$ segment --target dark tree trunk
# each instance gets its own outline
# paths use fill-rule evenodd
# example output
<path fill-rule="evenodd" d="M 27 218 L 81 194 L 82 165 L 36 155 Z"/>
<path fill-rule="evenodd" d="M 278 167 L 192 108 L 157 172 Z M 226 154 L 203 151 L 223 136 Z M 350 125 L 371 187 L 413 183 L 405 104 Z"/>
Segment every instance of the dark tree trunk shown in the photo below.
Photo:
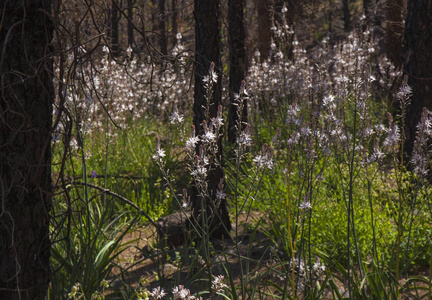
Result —
<path fill-rule="evenodd" d="M 409 158 L 412 153 L 416 130 L 416 126 L 420 118 L 423 106 L 432 111 L 432 2 L 429 0 L 409 0 L 407 13 L 405 33 L 405 51 L 404 72 L 408 77 L 408 84 L 412 89 L 412 93 L 411 103 L 408 107 L 406 121 L 406 136 L 405 149 Z"/>
<path fill-rule="evenodd" d="M 178 22 L 179 15 L 178 10 L 178 5 L 177 0 L 172 0 L 172 29 L 173 43 L 175 46 L 176 40 L 176 34 L 179 33 Z"/>
<path fill-rule="evenodd" d="M 206 119 L 206 97 L 205 99 L 206 92 L 203 82 L 203 77 L 208 74 L 209 68 L 212 61 L 215 65 L 215 70 L 218 75 L 217 83 L 214 86 L 214 90 L 209 109 L 209 116 L 216 117 L 219 104 L 221 103 L 221 95 L 222 91 L 221 84 L 220 30 L 220 25 L 219 21 L 220 9 L 218 0 L 195 0 L 194 16 L 195 18 L 195 42 L 196 46 L 195 63 L 194 111 L 194 125 L 199 136 L 204 133 L 203 123 Z M 205 208 L 208 216 L 211 216 L 212 220 L 209 225 L 211 229 L 211 235 L 215 238 L 228 237 L 231 225 L 227 208 L 227 203 L 224 198 L 217 206 L 216 194 L 220 180 L 224 177 L 221 164 L 211 164 L 206 180 L 207 184 L 207 199 L 201 199 L 197 192 L 192 199 L 192 207 L 194 215 L 199 218 L 202 216 Z M 222 162 L 222 139 L 218 136 L 218 146 L 217 161 Z M 206 208 L 201 207 L 202 200 L 205 204 Z M 217 211 L 212 210 L 216 204 Z"/>
<path fill-rule="evenodd" d="M 401 69 L 403 64 L 403 33 L 404 29 L 403 24 L 403 13 L 404 11 L 403 0 L 387 0 L 386 7 L 386 13 L 387 21 L 386 28 L 387 32 L 386 33 L 387 55 L 388 57 L 398 69 Z"/>
<path fill-rule="evenodd" d="M 110 29 L 111 37 L 111 49 L 113 56 L 118 56 L 120 51 L 119 46 L 119 27 L 118 29 L 119 21 L 119 11 L 117 6 L 118 4 L 114 1 L 116 0 L 112 0 L 111 11 L 111 31 Z"/>
<path fill-rule="evenodd" d="M 230 55 L 229 78 L 229 88 L 230 100 L 228 130 L 228 141 L 232 144 L 236 143 L 237 131 L 236 127 L 240 122 L 239 116 L 241 116 L 241 122 L 247 122 L 247 104 L 245 100 L 242 113 L 238 111 L 239 106 L 235 105 L 234 97 L 234 93 L 239 93 L 240 86 L 243 79 L 245 78 L 246 70 L 245 41 L 244 14 L 244 10 L 245 0 L 229 0 L 228 20 L 229 26 L 229 45 Z M 241 130 L 241 126 L 237 128 Z"/>
<path fill-rule="evenodd" d="M 367 25 L 370 21 L 371 17 L 372 1 L 370 0 L 363 0 L 363 11 L 366 19 L 366 23 Z"/>
<path fill-rule="evenodd" d="M 128 45 L 128 46 L 133 47 L 134 43 L 134 37 L 133 24 L 131 23 L 133 20 L 133 0 L 127 0 L 127 14 L 129 21 L 128 19 L 127 26 Z"/>
<path fill-rule="evenodd" d="M 168 53 L 167 46 L 166 25 L 165 1 L 166 0 L 159 0 L 158 2 L 159 16 L 159 33 L 160 51 L 163 56 L 166 56 Z"/>
<path fill-rule="evenodd" d="M 287 25 L 292 29 L 294 29 L 295 19 L 299 12 L 300 8 L 300 1 L 292 0 L 279 0 L 275 2 L 274 11 L 274 18 L 275 22 L 280 26 Z M 294 59 L 293 44 L 294 37 L 295 36 L 291 35 L 281 41 L 274 35 L 273 40 L 276 44 L 280 50 L 282 50 L 288 59 L 292 60 Z M 285 6 L 287 8 L 287 12 L 282 12 L 282 8 Z"/>
<path fill-rule="evenodd" d="M 271 12 L 272 0 L 258 0 L 258 47 L 260 54 L 261 62 L 265 61 L 269 56 L 271 48 Z"/>
<path fill-rule="evenodd" d="M 349 0 L 342 0 L 343 7 L 343 11 L 344 29 L 346 31 L 350 31 L 351 29 L 351 20 L 349 6 Z"/>
<path fill-rule="evenodd" d="M 0 109 L 0 237 L 0 299 L 45 299 L 50 277 L 49 259 L 50 255 L 49 225 L 52 193 L 50 168 L 51 156 L 51 137 L 53 93 L 53 69 L 49 45 L 53 35 L 53 27 L 48 16 L 51 12 L 51 0 L 15 1 L 1 1 L 2 27 L 0 31 L 1 64 Z"/>

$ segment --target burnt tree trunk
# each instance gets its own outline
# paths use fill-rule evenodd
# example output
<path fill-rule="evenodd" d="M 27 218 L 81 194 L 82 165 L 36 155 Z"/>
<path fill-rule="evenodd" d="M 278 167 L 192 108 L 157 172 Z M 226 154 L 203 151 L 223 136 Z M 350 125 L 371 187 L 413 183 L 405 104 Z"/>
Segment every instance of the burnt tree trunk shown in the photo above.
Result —
<path fill-rule="evenodd" d="M 172 0 L 171 4 L 172 8 L 172 31 L 173 45 L 177 44 L 176 43 L 176 36 L 179 31 L 178 25 L 179 13 L 177 0 Z"/>
<path fill-rule="evenodd" d="M 344 28 L 345 31 L 350 31 L 351 29 L 351 19 L 349 7 L 349 0 L 342 0 L 342 4 L 343 8 L 342 7 L 343 12 Z"/>
<path fill-rule="evenodd" d="M 166 23 L 165 2 L 165 0 L 160 0 L 158 1 L 159 19 L 159 39 L 160 51 L 163 56 L 167 56 L 168 53 L 167 46 Z"/>
<path fill-rule="evenodd" d="M 274 18 L 275 24 L 278 24 L 282 29 L 285 24 L 289 26 L 290 29 L 294 29 L 295 19 L 299 13 L 300 9 L 300 1 L 292 0 L 277 0 L 274 5 Z M 272 41 L 275 42 L 279 49 L 283 51 L 284 55 L 286 55 L 289 60 L 293 60 L 294 56 L 293 47 L 294 35 L 290 35 L 281 40 L 274 36 Z M 287 10 L 286 12 L 282 12 L 282 8 L 285 6 Z M 283 30 L 287 31 L 286 29 Z"/>
<path fill-rule="evenodd" d="M 366 26 L 369 25 L 369 24 L 371 20 L 371 16 L 372 12 L 371 13 L 372 5 L 372 0 L 363 0 L 363 10 L 365 17 L 365 22 Z M 364 30 L 366 29 L 365 27 Z"/>
<path fill-rule="evenodd" d="M 207 120 L 205 107 L 207 106 L 206 95 L 207 92 L 203 83 L 203 77 L 207 75 L 212 61 L 215 65 L 214 69 L 218 76 L 217 81 L 214 85 L 213 95 L 209 104 L 208 111 L 209 116 L 216 117 L 219 104 L 221 103 L 221 95 L 222 91 L 221 80 L 220 34 L 220 25 L 219 21 L 220 9 L 218 0 L 195 0 L 194 14 L 195 20 L 195 67 L 194 106 L 194 124 L 197 134 L 202 135 L 204 132 L 203 122 Z M 222 199 L 219 204 L 216 198 L 216 194 L 220 180 L 224 178 L 221 164 L 211 163 L 208 167 L 208 174 L 206 179 L 207 189 L 205 197 L 201 193 L 195 192 L 192 201 L 192 209 L 196 220 L 201 221 L 205 211 L 210 220 L 203 220 L 207 225 L 212 237 L 219 239 L 224 236 L 228 237 L 231 226 L 226 199 Z M 218 150 L 215 161 L 222 162 L 222 141 L 221 137 L 217 137 Z M 205 207 L 201 207 L 204 202 Z"/>
<path fill-rule="evenodd" d="M 119 12 L 116 1 L 112 0 L 111 5 L 111 27 L 110 31 L 111 35 L 111 51 L 113 56 L 118 56 L 120 51 L 119 44 Z"/>
<path fill-rule="evenodd" d="M 21 1 L 1 1 L 2 25 L 0 32 L 1 53 L 0 120 L 0 248 L 0 299 L 45 299 L 50 277 L 50 268 L 49 264 L 50 250 L 49 227 L 52 191 L 51 184 L 51 137 L 53 93 L 53 72 L 51 54 L 49 45 L 53 35 L 53 27 L 49 17 L 51 10 L 51 0 Z"/>
<path fill-rule="evenodd" d="M 401 69 L 403 65 L 403 34 L 404 30 L 403 23 L 403 15 L 404 9 L 403 0 L 387 0 L 386 7 L 386 18 L 387 16 L 386 33 L 387 56 L 392 62 L 396 68 Z"/>
<path fill-rule="evenodd" d="M 408 84 L 412 89 L 412 93 L 411 103 L 408 107 L 407 111 L 405 132 L 406 136 L 405 149 L 409 158 L 413 149 L 413 145 L 415 138 L 416 126 L 420 118 L 423 106 L 432 111 L 432 2 L 429 0 L 409 0 L 407 13 L 405 33 L 405 51 L 404 72 L 408 79 Z"/>
<path fill-rule="evenodd" d="M 134 37 L 133 24 L 131 23 L 133 20 L 133 0 L 127 0 L 127 14 L 129 21 L 128 19 L 127 26 L 128 45 L 129 46 L 132 48 L 133 48 L 134 42 Z"/>
<path fill-rule="evenodd" d="M 238 110 L 239 106 L 235 104 L 234 93 L 239 93 L 240 86 L 243 79 L 245 78 L 246 70 L 245 39 L 244 12 L 245 0 L 229 0 L 228 20 L 229 26 L 229 45 L 230 55 L 229 78 L 229 90 L 230 100 L 228 130 L 228 141 L 232 144 L 236 143 L 237 130 L 241 130 L 240 118 L 242 122 L 247 122 L 247 105 L 246 100 L 243 104 L 243 109 L 240 113 Z"/>
<path fill-rule="evenodd" d="M 259 48 L 261 62 L 265 61 L 269 56 L 271 48 L 271 12 L 272 0 L 258 0 L 258 50 Z"/>

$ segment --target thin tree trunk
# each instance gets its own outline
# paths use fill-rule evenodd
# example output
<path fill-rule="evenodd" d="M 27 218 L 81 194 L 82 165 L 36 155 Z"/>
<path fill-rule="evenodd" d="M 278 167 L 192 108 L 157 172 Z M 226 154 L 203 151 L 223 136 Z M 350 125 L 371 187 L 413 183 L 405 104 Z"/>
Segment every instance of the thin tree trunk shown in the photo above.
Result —
<path fill-rule="evenodd" d="M 159 16 L 159 33 L 160 51 L 163 56 L 166 56 L 168 53 L 167 46 L 166 25 L 165 1 L 166 0 L 159 0 L 158 2 Z"/>
<path fill-rule="evenodd" d="M 118 26 L 119 22 L 119 12 L 117 6 L 115 2 L 117 0 L 112 0 L 111 11 L 111 49 L 113 56 L 118 56 L 120 51 L 119 50 L 119 30 Z"/>
<path fill-rule="evenodd" d="M 261 62 L 265 61 L 269 56 L 271 48 L 271 0 L 258 0 L 258 50 L 259 48 Z"/>
<path fill-rule="evenodd" d="M 417 124 L 420 118 L 423 107 L 432 110 L 432 10 L 432 2 L 429 0 L 408 0 L 408 7 L 405 31 L 405 51 L 404 72 L 408 78 L 408 84 L 412 89 L 412 93 L 411 104 L 408 106 L 405 131 L 406 135 L 405 149 L 409 158 L 413 149 Z"/>
<path fill-rule="evenodd" d="M 178 10 L 178 5 L 177 0 L 172 0 L 172 28 L 173 44 L 177 43 L 176 42 L 176 34 L 179 33 L 178 22 L 179 15 Z"/>
<path fill-rule="evenodd" d="M 134 37 L 133 24 L 131 23 L 133 20 L 133 0 L 127 0 L 127 15 L 129 20 L 127 24 L 127 30 L 128 42 L 128 46 L 133 47 L 134 43 Z"/>
<path fill-rule="evenodd" d="M 371 17 L 372 1 L 370 0 L 363 0 L 363 10 L 365 17 L 365 22 L 367 26 L 370 23 Z"/>
<path fill-rule="evenodd" d="M 50 45 L 54 28 L 48 16 L 51 12 L 51 0 L 21 1 L 2 1 L 2 30 L 0 30 L 1 66 L 0 107 L 0 264 L 0 299 L 45 299 L 50 277 L 50 267 L 49 263 L 50 251 L 49 226 L 52 193 L 51 182 L 51 137 L 53 93 L 53 72 Z"/>
<path fill-rule="evenodd" d="M 398 69 L 401 69 L 403 64 L 403 33 L 404 29 L 403 24 L 403 15 L 404 11 L 403 0 L 387 0 L 386 7 L 386 15 L 387 19 L 386 30 L 387 28 L 386 36 L 387 52 L 387 56 L 393 63 Z"/>
<path fill-rule="evenodd" d="M 235 104 L 234 93 L 239 93 L 240 86 L 243 79 L 245 78 L 246 70 L 245 41 L 244 12 L 245 0 L 229 0 L 228 6 L 229 40 L 230 59 L 229 74 L 229 89 L 230 101 L 228 131 L 228 141 L 232 144 L 236 143 L 237 131 L 243 127 L 239 125 L 240 120 L 239 116 L 241 116 L 241 122 L 247 122 L 247 104 L 245 99 L 242 113 L 238 111 L 239 106 Z"/>
<path fill-rule="evenodd" d="M 344 26 L 344 30 L 346 31 L 350 31 L 351 29 L 351 19 L 349 7 L 349 0 L 342 0 L 343 2 L 343 12 Z"/>
<path fill-rule="evenodd" d="M 209 116 L 216 117 L 219 104 L 221 103 L 221 96 L 222 92 L 221 81 L 220 33 L 220 25 L 219 21 L 220 9 L 218 0 L 195 0 L 194 16 L 195 20 L 195 75 L 194 98 L 194 124 L 197 134 L 202 135 L 204 131 L 203 123 L 206 119 L 206 90 L 203 84 L 203 77 L 207 75 L 212 61 L 215 65 L 214 69 L 218 76 L 217 83 L 214 84 L 214 90 L 209 109 Z M 208 225 L 211 230 L 212 237 L 219 239 L 224 236 L 228 238 L 231 225 L 228 212 L 226 199 L 222 199 L 219 204 L 216 198 L 216 194 L 220 180 L 224 178 L 223 172 L 220 163 L 222 162 L 222 139 L 218 136 L 218 151 L 216 154 L 216 159 L 220 164 L 214 163 L 209 166 L 208 173 L 206 180 L 207 184 L 207 194 L 203 200 L 197 192 L 193 197 L 192 202 L 192 208 L 196 218 L 201 219 L 205 209 L 207 216 L 213 219 Z M 202 207 L 203 201 L 206 208 Z M 216 205 L 216 211 L 213 209 Z"/>

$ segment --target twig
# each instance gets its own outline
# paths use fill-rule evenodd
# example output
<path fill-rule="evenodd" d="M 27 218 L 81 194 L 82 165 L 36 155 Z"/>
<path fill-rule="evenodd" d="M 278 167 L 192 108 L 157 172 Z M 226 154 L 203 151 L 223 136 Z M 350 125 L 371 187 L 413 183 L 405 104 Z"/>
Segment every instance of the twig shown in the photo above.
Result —
<path fill-rule="evenodd" d="M 140 214 L 144 215 L 148 220 L 156 229 L 158 226 L 149 215 L 138 206 L 128 199 L 116 193 L 111 191 L 108 189 L 103 188 L 93 184 L 80 182 L 78 181 L 73 181 L 72 184 L 82 186 L 88 185 L 87 186 L 95 189 L 101 192 L 115 197 L 128 204 L 138 210 Z"/>

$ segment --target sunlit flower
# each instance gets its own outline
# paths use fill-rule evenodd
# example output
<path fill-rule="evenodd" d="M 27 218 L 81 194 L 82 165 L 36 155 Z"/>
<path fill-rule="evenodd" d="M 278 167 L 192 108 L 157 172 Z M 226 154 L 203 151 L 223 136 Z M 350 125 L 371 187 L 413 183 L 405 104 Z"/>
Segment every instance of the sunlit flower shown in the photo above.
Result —
<path fill-rule="evenodd" d="M 212 282 L 212 290 L 219 292 L 221 292 L 223 289 L 228 287 L 227 285 L 223 283 L 224 277 L 223 275 L 217 275 Z"/>
<path fill-rule="evenodd" d="M 159 286 L 155 288 L 154 288 L 151 293 L 151 296 L 155 298 L 156 299 L 162 299 L 166 294 L 164 290 Z"/>

